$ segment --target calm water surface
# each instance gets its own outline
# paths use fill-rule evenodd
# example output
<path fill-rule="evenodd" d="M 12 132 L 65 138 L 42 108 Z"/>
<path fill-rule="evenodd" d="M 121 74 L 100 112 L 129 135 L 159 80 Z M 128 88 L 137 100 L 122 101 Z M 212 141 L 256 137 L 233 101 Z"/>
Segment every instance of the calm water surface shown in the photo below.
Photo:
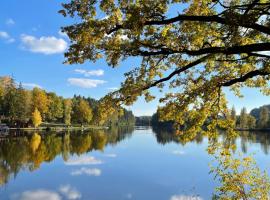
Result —
<path fill-rule="evenodd" d="M 213 158 L 207 154 L 206 149 L 208 145 L 208 138 L 198 137 L 193 141 L 185 144 L 174 137 L 168 132 L 157 130 L 153 131 L 152 128 L 138 128 L 115 129 L 108 131 L 103 131 L 60 133 L 44 133 L 28 134 L 24 133 L 11 137 L 0 139 L 0 200 L 25 200 L 115 200 L 136 199 L 151 200 L 188 200 L 192 199 L 201 200 L 211 199 L 214 189 L 218 184 L 209 173 L 209 164 Z M 260 168 L 269 170 L 270 164 L 269 153 L 270 141 L 270 133 L 244 133 L 235 142 L 239 150 L 245 154 L 255 153 L 255 158 Z"/>

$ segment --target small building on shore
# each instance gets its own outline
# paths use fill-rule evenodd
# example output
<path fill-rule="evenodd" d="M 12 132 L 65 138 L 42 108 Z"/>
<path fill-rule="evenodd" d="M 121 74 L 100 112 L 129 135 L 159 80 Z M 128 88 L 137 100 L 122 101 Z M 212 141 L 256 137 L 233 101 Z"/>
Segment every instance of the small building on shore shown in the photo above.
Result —
<path fill-rule="evenodd" d="M 0 124 L 0 134 L 5 134 L 9 131 L 9 127 L 5 124 Z"/>

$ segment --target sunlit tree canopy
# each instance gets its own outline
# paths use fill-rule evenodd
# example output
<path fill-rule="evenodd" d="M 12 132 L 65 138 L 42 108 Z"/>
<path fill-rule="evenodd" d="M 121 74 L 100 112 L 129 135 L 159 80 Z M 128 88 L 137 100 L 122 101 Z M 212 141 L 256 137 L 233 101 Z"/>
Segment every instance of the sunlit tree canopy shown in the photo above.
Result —
<path fill-rule="evenodd" d="M 62 28 L 71 40 L 70 48 L 66 54 L 66 64 L 83 63 L 87 61 L 95 61 L 104 57 L 110 66 L 115 67 L 122 61 L 130 57 L 141 57 L 141 64 L 125 74 L 125 80 L 118 91 L 111 93 L 104 98 L 105 106 L 109 102 L 129 105 L 135 102 L 139 96 L 145 96 L 147 102 L 155 98 L 151 93 L 151 88 L 159 88 L 164 96 L 159 99 L 162 106 L 159 110 L 163 120 L 174 120 L 180 127 L 188 121 L 189 126 L 187 130 L 194 131 L 194 125 L 199 126 L 203 125 L 208 118 L 217 119 L 221 116 L 227 117 L 226 97 L 223 93 L 223 88 L 228 87 L 237 95 L 241 96 L 240 89 L 243 87 L 260 88 L 264 94 L 269 95 L 270 53 L 270 2 L 266 0 L 117 0 L 71 0 L 63 5 L 63 10 L 59 11 L 62 15 L 75 18 L 76 23 Z"/>

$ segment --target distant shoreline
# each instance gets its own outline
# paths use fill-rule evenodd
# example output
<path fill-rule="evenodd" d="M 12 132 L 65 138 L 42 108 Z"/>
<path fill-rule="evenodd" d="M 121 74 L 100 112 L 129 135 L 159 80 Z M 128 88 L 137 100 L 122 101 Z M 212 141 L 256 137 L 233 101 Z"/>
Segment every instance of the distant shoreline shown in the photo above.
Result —
<path fill-rule="evenodd" d="M 72 126 L 68 127 L 62 126 L 48 126 L 46 127 L 40 127 L 36 128 L 32 127 L 24 128 L 18 128 L 12 127 L 8 129 L 11 130 L 21 130 L 40 131 L 48 130 L 49 131 L 56 131 L 73 130 L 80 130 L 97 129 L 108 129 L 108 127 L 104 126 L 82 126 L 84 127 Z"/>

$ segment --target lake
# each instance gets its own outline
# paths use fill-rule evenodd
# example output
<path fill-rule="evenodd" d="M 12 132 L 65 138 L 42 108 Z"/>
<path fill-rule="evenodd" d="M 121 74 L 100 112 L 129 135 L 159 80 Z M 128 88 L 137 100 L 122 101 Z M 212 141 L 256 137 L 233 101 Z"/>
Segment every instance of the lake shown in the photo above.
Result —
<path fill-rule="evenodd" d="M 0 139 L 0 200 L 73 200 L 77 199 L 84 200 L 112 200 L 139 199 L 148 200 L 152 199 L 159 200 L 204 200 L 211 199 L 214 191 L 218 183 L 209 172 L 209 164 L 214 158 L 207 153 L 208 139 L 199 135 L 191 142 L 180 141 L 172 133 L 149 127 L 129 127 L 109 130 L 96 130 L 81 132 L 59 133 L 10 133 L 14 136 Z M 234 141 L 238 150 L 245 155 L 253 154 L 258 166 L 269 171 L 270 161 L 268 153 L 270 149 L 270 133 L 256 133 L 244 132 Z M 225 136 L 220 135 L 220 141 Z"/>

